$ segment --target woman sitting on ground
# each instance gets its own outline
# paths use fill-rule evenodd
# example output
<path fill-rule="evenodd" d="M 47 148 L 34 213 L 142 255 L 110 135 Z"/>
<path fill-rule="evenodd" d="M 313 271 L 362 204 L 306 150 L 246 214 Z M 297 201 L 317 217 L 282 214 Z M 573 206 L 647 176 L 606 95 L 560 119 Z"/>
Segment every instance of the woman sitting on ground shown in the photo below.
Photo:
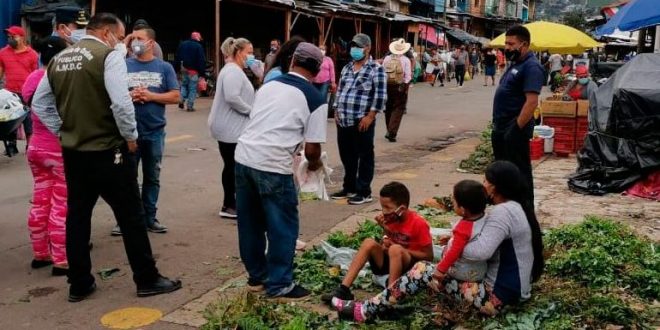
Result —
<path fill-rule="evenodd" d="M 520 172 L 514 164 L 506 161 L 496 161 L 487 168 L 484 183 L 489 197 L 495 206 L 490 210 L 480 236 L 466 245 L 462 253 L 462 258 L 475 261 L 488 261 L 487 274 L 482 282 L 463 282 L 441 274 L 431 262 L 419 262 L 408 272 L 375 297 L 361 302 L 334 300 L 333 304 L 338 311 L 340 318 L 363 322 L 385 312 L 392 306 L 408 296 L 421 292 L 428 287 L 453 297 L 460 301 L 470 302 L 482 313 L 490 316 L 495 315 L 505 306 L 519 303 L 531 298 L 531 283 L 539 279 L 544 268 L 541 231 L 532 207 L 524 198 L 525 184 Z"/>

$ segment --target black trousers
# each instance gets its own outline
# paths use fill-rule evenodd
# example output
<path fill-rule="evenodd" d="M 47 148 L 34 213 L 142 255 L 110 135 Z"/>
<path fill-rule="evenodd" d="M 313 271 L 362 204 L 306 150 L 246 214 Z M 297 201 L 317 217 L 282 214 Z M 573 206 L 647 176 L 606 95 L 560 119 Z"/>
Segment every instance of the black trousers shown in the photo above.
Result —
<path fill-rule="evenodd" d="M 466 66 L 464 65 L 456 65 L 455 68 L 456 80 L 459 86 L 463 86 L 465 74 Z"/>
<path fill-rule="evenodd" d="M 223 206 L 236 210 L 236 196 L 235 173 L 235 163 L 234 156 L 237 143 L 226 143 L 218 141 L 219 151 L 224 164 L 224 167 L 222 173 L 222 181 L 224 196 Z"/>
<path fill-rule="evenodd" d="M 364 197 L 371 195 L 371 183 L 373 179 L 375 168 L 374 137 L 376 121 L 374 121 L 370 127 L 364 132 L 359 132 L 359 124 L 349 127 L 343 127 L 337 126 L 338 147 L 341 161 L 345 170 L 343 188 L 347 193 L 356 193 Z"/>
<path fill-rule="evenodd" d="M 85 152 L 68 149 L 62 149 L 68 193 L 68 207 L 66 231 L 66 248 L 69 266 L 68 274 L 71 291 L 84 290 L 95 282 L 91 272 L 92 267 L 89 249 L 92 211 L 100 195 L 110 206 L 122 233 L 125 250 L 133 273 L 133 278 L 136 284 L 148 283 L 155 280 L 158 275 L 145 225 L 145 217 L 137 180 L 137 161 L 135 155 L 129 154 L 125 145 L 116 149 L 121 153 L 121 163 L 115 164 L 115 150 Z"/>
<path fill-rule="evenodd" d="M 533 127 L 526 127 L 520 130 L 515 119 L 505 124 L 494 124 L 492 135 L 492 143 L 495 160 L 505 160 L 514 163 L 520 170 L 526 185 L 526 198 L 530 205 L 534 205 L 533 178 L 530 154 L 529 139 L 531 138 Z"/>

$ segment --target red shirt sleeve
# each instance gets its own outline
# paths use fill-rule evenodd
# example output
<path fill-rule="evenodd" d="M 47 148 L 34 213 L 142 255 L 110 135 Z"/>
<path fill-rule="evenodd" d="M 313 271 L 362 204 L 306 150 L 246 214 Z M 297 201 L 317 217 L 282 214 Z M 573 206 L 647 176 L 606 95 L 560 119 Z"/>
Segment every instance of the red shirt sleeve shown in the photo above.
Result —
<path fill-rule="evenodd" d="M 418 240 L 416 243 L 416 250 L 421 251 L 425 247 L 433 244 L 433 242 L 428 223 L 422 217 L 418 215 L 419 216 L 419 220 L 417 228 L 417 235 Z"/>
<path fill-rule="evenodd" d="M 461 220 L 456 226 L 453 231 L 453 235 L 452 240 L 440 263 L 438 265 L 436 269 L 443 273 L 447 273 L 449 269 L 460 257 L 464 248 L 471 238 L 473 226 L 473 222 Z"/>

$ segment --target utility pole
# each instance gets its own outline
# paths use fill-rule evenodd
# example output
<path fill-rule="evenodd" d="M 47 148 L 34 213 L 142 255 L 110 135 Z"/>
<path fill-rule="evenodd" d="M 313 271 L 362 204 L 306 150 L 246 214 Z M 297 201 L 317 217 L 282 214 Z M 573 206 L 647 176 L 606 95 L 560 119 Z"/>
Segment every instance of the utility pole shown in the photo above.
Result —
<path fill-rule="evenodd" d="M 447 23 L 447 1 L 451 1 L 449 0 L 443 0 L 443 20 L 446 25 Z"/>

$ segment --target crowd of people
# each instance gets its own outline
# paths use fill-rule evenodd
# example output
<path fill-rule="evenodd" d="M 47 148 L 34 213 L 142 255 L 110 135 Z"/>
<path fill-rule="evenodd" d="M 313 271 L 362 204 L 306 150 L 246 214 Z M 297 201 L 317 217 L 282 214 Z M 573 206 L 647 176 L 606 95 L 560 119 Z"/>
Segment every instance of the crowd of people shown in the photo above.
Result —
<path fill-rule="evenodd" d="M 92 212 L 100 196 L 112 207 L 117 224 L 113 234 L 122 236 L 139 297 L 168 293 L 182 288 L 181 281 L 162 276 L 156 267 L 147 232 L 164 233 L 169 229 L 158 221 L 157 211 L 166 122 L 165 105 L 174 104 L 193 112 L 198 79 L 203 75 L 205 60 L 198 46 L 202 36 L 196 32 L 178 48 L 177 59 L 183 79 L 180 85 L 174 66 L 162 60 L 154 29 L 142 20 L 127 35 L 124 23 L 114 14 L 99 13 L 89 19 L 81 9 L 59 8 L 53 35 L 31 50 L 25 43 L 25 32 L 17 26 L 7 29 L 16 65 L 30 64 L 17 73 L 4 66 L 9 85 L 31 109 L 32 127 L 27 159 L 34 176 L 34 198 L 28 221 L 34 256 L 31 266 L 35 269 L 53 265 L 52 274 L 69 276 L 69 302 L 80 302 L 96 290 L 95 277 L 91 274 L 90 239 Z M 272 298 L 303 298 L 311 293 L 293 280 L 293 261 L 299 229 L 298 196 L 293 174 L 294 156 L 302 152 L 311 173 L 322 168 L 322 144 L 326 142 L 328 109 L 333 107 L 339 153 L 344 170 L 342 189 L 330 195 L 334 199 L 346 199 L 351 206 L 373 202 L 372 183 L 375 171 L 374 139 L 377 114 L 384 113 L 388 141 L 395 142 L 417 67 L 417 58 L 403 38 L 392 41 L 387 57 L 377 61 L 372 55 L 372 39 L 359 32 L 350 40 L 348 52 L 351 60 L 336 74 L 333 61 L 324 48 L 294 37 L 284 43 L 274 40 L 264 62 L 255 59 L 253 44 L 246 38 L 226 38 L 220 46 L 225 64 L 219 72 L 207 125 L 223 159 L 222 184 L 224 196 L 219 216 L 237 220 L 240 257 L 248 274 L 248 288 Z M 434 265 L 429 225 L 410 208 L 410 193 L 404 185 L 394 181 L 381 188 L 378 198 L 383 212 L 375 219 L 386 231 L 381 241 L 364 241 L 339 288 L 321 297 L 343 316 L 363 323 L 402 299 L 428 287 L 473 303 L 483 314 L 494 315 L 503 307 L 529 299 L 532 285 L 543 270 L 541 231 L 533 209 L 533 184 L 528 144 L 533 123 L 532 117 L 544 79 L 543 68 L 529 48 L 530 34 L 523 26 L 508 30 L 504 55 L 511 64 L 502 74 L 493 109 L 493 145 L 496 161 L 488 167 L 483 183 L 467 180 L 456 183 L 453 192 L 454 209 L 462 219 L 454 227 L 452 237 L 443 237 L 445 247 L 440 264 Z M 482 55 L 463 46 L 450 54 L 439 54 L 435 49 L 423 56 L 443 85 L 449 62 L 460 86 L 466 73 L 475 75 L 480 64 L 484 62 L 486 77 L 494 77 L 499 55 L 489 49 Z M 356 302 L 349 288 L 366 262 L 378 274 L 389 275 L 387 288 L 373 299 Z M 138 167 L 142 166 L 141 190 L 138 181 Z M 250 74 L 262 82 L 256 88 Z M 38 51 L 42 69 L 34 61 Z"/>

